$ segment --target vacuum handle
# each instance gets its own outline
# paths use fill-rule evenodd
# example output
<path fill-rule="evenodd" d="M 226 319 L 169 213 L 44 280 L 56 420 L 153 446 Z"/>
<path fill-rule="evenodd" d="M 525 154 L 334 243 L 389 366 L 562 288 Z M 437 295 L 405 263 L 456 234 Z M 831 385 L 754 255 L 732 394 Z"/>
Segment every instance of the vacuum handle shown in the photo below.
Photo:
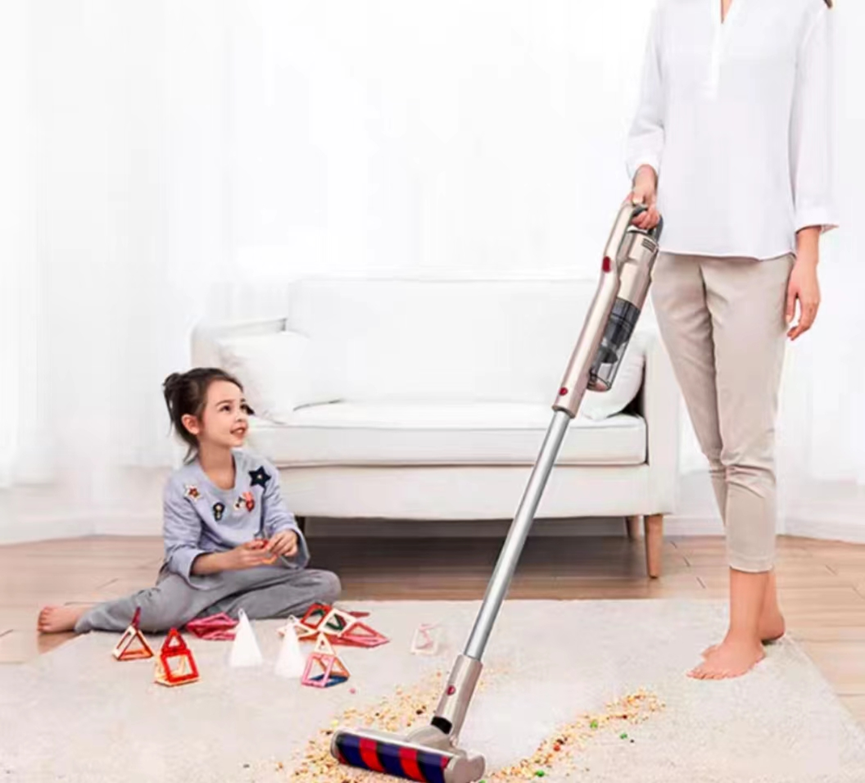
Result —
<path fill-rule="evenodd" d="M 659 214 L 659 221 L 654 227 L 646 232 L 655 242 L 658 242 L 663 231 L 664 223 L 663 217 Z M 630 222 L 644 212 L 648 211 L 648 207 L 643 204 L 633 204 L 634 209 Z"/>
<path fill-rule="evenodd" d="M 538 457 L 500 554 L 481 606 L 463 653 L 465 658 L 481 661 L 494 623 L 508 590 L 521 553 L 530 530 L 546 484 L 555 462 L 570 421 L 569 414 L 557 410 L 549 427 Z"/>

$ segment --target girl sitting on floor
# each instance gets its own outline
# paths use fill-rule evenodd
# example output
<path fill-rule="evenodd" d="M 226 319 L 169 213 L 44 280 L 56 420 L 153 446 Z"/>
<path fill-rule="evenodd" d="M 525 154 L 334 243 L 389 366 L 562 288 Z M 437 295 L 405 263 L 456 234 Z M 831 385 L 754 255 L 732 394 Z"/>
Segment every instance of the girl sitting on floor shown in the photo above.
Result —
<path fill-rule="evenodd" d="M 94 605 L 49 606 L 40 611 L 37 630 L 44 633 L 71 631 L 82 633 L 94 630 L 122 632 L 128 627 L 137 608 L 141 609 L 140 626 L 143 631 L 162 632 L 185 625 L 188 621 L 224 612 L 235 618 L 242 608 L 250 619 L 285 618 L 291 615 L 301 616 L 314 603 L 333 604 L 341 590 L 339 578 L 332 572 L 305 568 L 310 558 L 306 540 L 280 494 L 278 470 L 268 461 L 242 450 L 250 412 L 240 383 L 229 374 L 214 368 L 197 368 L 182 374 L 171 374 L 164 383 L 164 394 L 173 426 L 189 447 L 186 463 L 169 477 L 164 494 L 164 530 L 165 558 L 155 586 L 123 598 Z"/>

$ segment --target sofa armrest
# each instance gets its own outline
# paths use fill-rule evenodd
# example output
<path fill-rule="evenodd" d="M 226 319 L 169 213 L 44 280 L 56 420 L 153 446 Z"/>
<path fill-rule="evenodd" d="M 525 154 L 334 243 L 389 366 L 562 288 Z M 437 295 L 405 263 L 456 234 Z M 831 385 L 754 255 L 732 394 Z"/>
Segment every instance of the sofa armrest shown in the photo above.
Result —
<path fill-rule="evenodd" d="M 201 322 L 193 330 L 191 344 L 191 359 L 193 367 L 220 367 L 220 360 L 218 341 L 226 338 L 250 336 L 284 331 L 286 327 L 286 318 L 281 318 L 273 319 L 220 323 Z"/>
<path fill-rule="evenodd" d="M 676 507 L 679 466 L 680 422 L 680 392 L 668 354 L 659 334 L 652 331 L 646 333 L 644 381 L 636 401 L 637 412 L 645 419 L 647 431 L 647 460 L 650 470 L 650 489 L 655 506 L 652 513 L 661 514 L 673 513 Z"/>

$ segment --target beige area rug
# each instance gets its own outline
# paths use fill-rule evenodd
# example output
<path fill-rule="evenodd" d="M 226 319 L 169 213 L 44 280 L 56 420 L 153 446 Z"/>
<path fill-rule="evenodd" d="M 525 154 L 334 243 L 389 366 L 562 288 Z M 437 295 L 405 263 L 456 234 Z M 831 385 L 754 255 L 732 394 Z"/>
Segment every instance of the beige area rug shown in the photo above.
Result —
<path fill-rule="evenodd" d="M 579 742 L 566 742 L 546 768 L 530 762 L 521 780 L 542 770 L 545 781 L 673 783 L 793 783 L 865 781 L 865 734 L 800 647 L 788 638 L 768 649 L 768 658 L 746 677 L 734 681 L 698 682 L 683 676 L 698 660 L 699 651 L 725 632 L 727 606 L 717 602 L 678 600 L 615 601 L 507 601 L 490 640 L 484 674 L 463 732 L 462 744 L 487 757 L 487 781 L 505 780 L 497 771 L 517 763 L 564 733 L 563 726 L 582 726 Z M 480 602 L 341 602 L 341 608 L 371 611 L 368 623 L 390 637 L 390 643 L 374 649 L 336 647 L 352 676 L 348 682 L 321 691 L 276 677 L 273 671 L 280 643 L 277 621 L 253 623 L 266 662 L 255 669 L 229 669 L 230 642 L 203 641 L 186 634 L 201 671 L 199 682 L 171 689 L 153 683 L 153 661 L 116 662 L 110 655 L 117 636 L 90 633 L 28 664 L 0 667 L 0 782 L 87 781 L 267 782 L 369 780 L 371 774 L 303 765 L 304 749 L 323 747 L 324 732 L 349 709 L 359 716 L 394 709 L 425 723 L 415 710 L 434 708 L 437 671 L 446 675 L 471 626 Z M 429 659 L 409 653 L 416 625 L 436 622 L 445 625 L 448 646 L 441 656 Z M 652 695 L 663 706 L 637 720 L 611 719 L 606 704 L 639 692 Z"/>

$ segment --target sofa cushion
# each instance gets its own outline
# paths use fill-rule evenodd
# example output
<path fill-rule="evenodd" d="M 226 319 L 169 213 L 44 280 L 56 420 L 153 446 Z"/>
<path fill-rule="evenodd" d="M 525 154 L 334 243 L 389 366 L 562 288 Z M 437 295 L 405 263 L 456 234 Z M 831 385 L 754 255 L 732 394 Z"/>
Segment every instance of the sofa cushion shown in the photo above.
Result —
<path fill-rule="evenodd" d="M 370 402 L 527 403 L 548 407 L 553 402 L 597 287 L 596 280 L 506 280 L 304 279 L 291 284 L 288 297 L 287 328 L 306 334 L 327 361 L 339 399 Z M 623 410 L 634 397 L 642 379 L 644 346 L 632 341 L 614 393 L 587 393 L 583 410 L 586 415 L 600 418 Z"/>
<path fill-rule="evenodd" d="M 264 334 L 220 339 L 217 344 L 221 366 L 234 375 L 243 384 L 246 399 L 257 415 L 278 422 L 287 421 L 295 409 L 307 405 L 332 402 L 340 398 L 322 355 L 316 353 L 310 338 L 294 332 L 282 331 Z"/>
<path fill-rule="evenodd" d="M 579 412 L 590 419 L 599 420 L 616 414 L 624 410 L 638 394 L 643 383 L 645 367 L 645 358 L 650 338 L 648 334 L 643 332 L 635 332 L 631 338 L 620 363 L 612 387 L 606 392 L 586 391 Z"/>
<path fill-rule="evenodd" d="M 549 405 L 518 403 L 465 403 L 459 404 L 342 402 L 325 405 L 315 405 L 297 410 L 286 425 L 254 419 L 249 434 L 249 448 L 266 454 L 278 466 L 325 464 L 329 465 L 404 464 L 534 464 L 553 414 Z M 646 426 L 641 416 L 619 414 L 597 421 L 580 416 L 572 422 L 559 454 L 558 463 L 576 465 L 639 465 L 646 460 Z"/>

